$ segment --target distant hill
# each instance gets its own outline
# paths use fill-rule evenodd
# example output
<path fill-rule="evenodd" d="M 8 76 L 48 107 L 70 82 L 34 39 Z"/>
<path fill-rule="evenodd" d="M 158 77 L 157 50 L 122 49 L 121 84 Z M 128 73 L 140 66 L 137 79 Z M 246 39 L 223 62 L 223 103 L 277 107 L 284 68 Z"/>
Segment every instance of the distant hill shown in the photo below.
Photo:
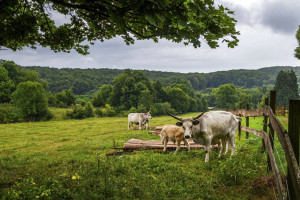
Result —
<path fill-rule="evenodd" d="M 300 84 L 300 67 L 283 67 L 279 66 L 277 67 L 269 67 L 256 70 L 246 70 L 242 69 L 238 70 L 221 71 L 208 73 L 185 73 L 167 72 L 157 71 L 141 70 L 151 81 L 155 81 L 159 80 L 163 85 L 168 85 L 174 82 L 189 81 L 195 90 L 199 90 L 211 87 L 215 88 L 228 83 L 232 83 L 240 87 L 250 88 L 265 85 L 274 84 L 278 73 L 281 70 L 293 70 L 296 74 Z M 54 93 L 62 91 L 62 90 L 72 88 L 75 94 L 84 94 L 97 91 L 100 86 L 104 84 L 112 84 L 115 77 L 124 72 L 124 70 L 118 69 L 107 69 L 109 68 L 94 69 L 62 68 L 62 69 L 46 67 L 32 66 L 26 67 L 27 68 L 38 72 L 40 77 L 48 82 L 50 91 Z"/>

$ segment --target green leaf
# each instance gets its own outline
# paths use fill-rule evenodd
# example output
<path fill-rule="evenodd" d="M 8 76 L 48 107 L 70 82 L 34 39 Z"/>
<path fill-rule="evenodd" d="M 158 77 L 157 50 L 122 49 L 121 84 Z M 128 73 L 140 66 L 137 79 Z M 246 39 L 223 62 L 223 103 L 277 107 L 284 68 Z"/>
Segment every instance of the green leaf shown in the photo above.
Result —
<path fill-rule="evenodd" d="M 149 15 L 145 15 L 145 19 L 152 25 L 157 26 L 156 20 L 152 17 L 154 16 Z"/>

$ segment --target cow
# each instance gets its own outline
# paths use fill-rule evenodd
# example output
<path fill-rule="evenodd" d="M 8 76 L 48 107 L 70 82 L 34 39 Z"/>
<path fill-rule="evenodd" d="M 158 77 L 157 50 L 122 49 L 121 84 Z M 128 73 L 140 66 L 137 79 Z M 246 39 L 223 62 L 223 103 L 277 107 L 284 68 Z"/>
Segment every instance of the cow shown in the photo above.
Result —
<path fill-rule="evenodd" d="M 146 125 L 146 129 L 150 128 L 150 124 L 149 120 L 152 119 L 150 112 L 151 110 L 149 112 L 145 113 L 129 113 L 128 116 L 128 130 L 130 130 L 130 127 L 131 125 L 133 130 L 133 124 L 139 125 L 139 130 L 141 130 L 141 128 L 145 123 Z"/>
<path fill-rule="evenodd" d="M 190 149 L 190 145 L 184 137 L 184 131 L 182 127 L 179 127 L 175 125 L 165 125 L 162 130 L 160 134 L 160 138 L 162 143 L 164 146 L 163 152 L 164 151 L 165 153 L 167 145 L 167 144 L 170 139 L 175 144 L 176 142 L 177 147 L 174 153 L 175 155 L 180 149 L 180 145 L 182 140 L 187 147 L 189 151 Z"/>
<path fill-rule="evenodd" d="M 196 117 L 186 118 L 180 118 L 171 114 L 171 113 L 167 112 L 170 116 L 180 121 L 175 124 L 178 126 L 182 126 L 184 130 L 184 137 L 187 139 L 192 138 L 194 142 L 205 146 L 206 155 L 205 156 L 205 162 L 209 162 L 209 153 L 211 144 L 216 143 L 221 140 L 222 146 L 219 155 L 220 158 L 224 149 L 226 145 L 226 141 L 229 140 L 231 147 L 231 157 L 235 151 L 235 134 L 238 127 L 240 128 L 240 122 L 236 116 L 229 112 L 221 111 L 212 111 L 208 112 L 204 112 Z"/>

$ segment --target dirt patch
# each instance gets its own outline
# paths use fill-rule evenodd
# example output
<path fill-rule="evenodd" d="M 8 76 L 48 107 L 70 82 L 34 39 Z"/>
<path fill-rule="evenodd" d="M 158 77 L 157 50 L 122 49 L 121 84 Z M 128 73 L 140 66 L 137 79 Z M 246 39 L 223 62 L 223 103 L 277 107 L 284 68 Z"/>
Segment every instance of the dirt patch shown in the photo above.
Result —
<path fill-rule="evenodd" d="M 276 198 L 274 192 L 274 190 L 277 194 L 277 190 L 276 181 L 273 176 L 274 175 L 268 175 L 266 176 L 262 176 L 257 179 L 254 180 L 251 184 L 251 192 L 257 196 L 269 196 L 271 200 Z M 285 185 L 285 180 L 283 176 L 281 176 L 282 183 Z M 269 195 L 266 195 L 266 193 L 269 193 Z"/>

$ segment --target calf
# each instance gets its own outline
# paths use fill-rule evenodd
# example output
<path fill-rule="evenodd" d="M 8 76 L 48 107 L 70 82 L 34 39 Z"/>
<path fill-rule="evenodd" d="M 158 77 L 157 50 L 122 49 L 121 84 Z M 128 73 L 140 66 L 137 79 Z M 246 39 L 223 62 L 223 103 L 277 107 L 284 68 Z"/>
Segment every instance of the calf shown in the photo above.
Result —
<path fill-rule="evenodd" d="M 173 154 L 176 154 L 180 149 L 180 145 L 182 140 L 187 147 L 189 151 L 190 150 L 190 146 L 189 144 L 184 137 L 184 131 L 182 127 L 179 127 L 175 125 L 165 125 L 167 126 L 163 126 L 163 128 L 160 134 L 160 138 L 162 143 L 164 146 L 163 152 L 164 151 L 165 153 L 167 145 L 167 144 L 170 139 L 175 144 L 176 142 L 177 147 L 175 153 Z"/>

